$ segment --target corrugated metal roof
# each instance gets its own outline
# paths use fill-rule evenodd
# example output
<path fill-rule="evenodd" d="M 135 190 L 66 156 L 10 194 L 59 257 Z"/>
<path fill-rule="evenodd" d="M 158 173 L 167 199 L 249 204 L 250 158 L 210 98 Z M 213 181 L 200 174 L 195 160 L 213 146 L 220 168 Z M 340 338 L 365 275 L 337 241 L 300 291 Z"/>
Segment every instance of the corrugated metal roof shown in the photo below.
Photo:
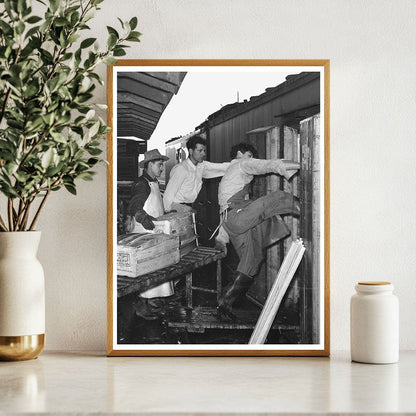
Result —
<path fill-rule="evenodd" d="M 265 90 L 265 92 L 257 96 L 252 96 L 249 100 L 245 100 L 242 102 L 238 102 L 225 105 L 219 110 L 208 116 L 207 120 L 201 123 L 196 129 L 200 129 L 207 125 L 212 126 L 218 123 L 221 123 L 228 119 L 232 118 L 239 114 L 243 113 L 285 94 L 294 89 L 298 88 L 302 85 L 307 83 L 312 80 L 320 77 L 320 72 L 303 72 L 298 74 L 289 75 L 286 77 L 286 81 L 274 87 L 270 87 Z"/>

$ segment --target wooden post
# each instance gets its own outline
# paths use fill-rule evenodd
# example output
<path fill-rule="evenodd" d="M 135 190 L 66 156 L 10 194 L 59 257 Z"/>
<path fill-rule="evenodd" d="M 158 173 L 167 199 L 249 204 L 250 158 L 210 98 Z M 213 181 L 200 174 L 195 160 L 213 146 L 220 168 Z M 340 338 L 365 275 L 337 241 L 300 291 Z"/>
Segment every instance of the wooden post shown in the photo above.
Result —
<path fill-rule="evenodd" d="M 299 134 L 298 130 L 287 126 L 282 126 L 283 134 L 283 152 L 282 156 L 284 159 L 291 160 L 298 162 L 300 157 L 299 152 Z M 299 218 L 294 217 L 289 215 L 284 217 L 285 222 L 291 231 L 291 235 L 290 238 L 285 239 L 283 243 L 284 247 L 284 255 L 286 255 L 293 241 L 299 237 Z M 298 276 L 295 276 L 288 291 L 285 301 L 285 306 L 294 308 L 299 306 L 299 287 Z M 295 196 L 299 197 L 298 181 L 299 183 L 299 174 L 297 174 L 289 181 L 283 179 L 283 190 Z"/>
<path fill-rule="evenodd" d="M 301 121 L 300 126 L 301 160 L 300 195 L 301 201 L 301 233 L 306 249 L 305 257 L 301 269 L 303 298 L 301 307 L 303 311 L 301 319 L 301 325 L 302 343 L 319 343 L 320 312 L 320 225 L 319 221 L 320 209 L 320 166 L 319 162 L 320 122 L 320 114 Z"/>
<path fill-rule="evenodd" d="M 266 249 L 266 280 L 267 284 L 266 289 L 267 290 L 266 295 L 267 296 L 272 287 L 284 255 L 282 244 L 279 242 Z M 268 151 L 266 154 L 266 159 L 275 159 L 280 158 L 281 152 L 281 142 L 282 140 L 281 135 L 282 127 L 274 127 L 268 131 L 266 137 L 266 142 Z M 279 175 L 267 175 L 266 181 L 267 183 L 267 193 L 270 193 L 280 189 L 280 185 L 281 181 Z"/>
<path fill-rule="evenodd" d="M 222 272 L 221 259 L 218 259 L 217 262 L 216 266 L 217 268 L 216 272 L 217 274 L 217 302 L 219 302 L 221 296 L 222 288 Z"/>
<path fill-rule="evenodd" d="M 191 309 L 193 305 L 192 294 L 192 273 L 188 273 L 187 275 L 186 273 L 186 292 L 187 306 L 190 310 Z"/>

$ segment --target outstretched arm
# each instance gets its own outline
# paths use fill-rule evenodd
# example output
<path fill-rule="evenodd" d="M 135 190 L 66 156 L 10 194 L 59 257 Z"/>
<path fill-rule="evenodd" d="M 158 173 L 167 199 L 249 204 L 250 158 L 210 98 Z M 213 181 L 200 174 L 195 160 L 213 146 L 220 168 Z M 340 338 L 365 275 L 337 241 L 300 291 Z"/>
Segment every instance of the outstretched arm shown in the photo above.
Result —
<path fill-rule="evenodd" d="M 230 164 L 229 162 L 219 163 L 207 162 L 209 161 L 204 161 L 203 164 L 204 167 L 202 175 L 203 178 L 208 179 L 217 177 L 221 177 L 224 175 Z"/>
<path fill-rule="evenodd" d="M 261 175 L 269 173 L 275 173 L 285 177 L 286 179 L 290 179 L 300 168 L 300 164 L 296 162 L 290 161 L 283 159 L 256 159 L 252 158 L 243 160 L 240 165 L 241 169 L 246 173 L 252 175 Z"/>

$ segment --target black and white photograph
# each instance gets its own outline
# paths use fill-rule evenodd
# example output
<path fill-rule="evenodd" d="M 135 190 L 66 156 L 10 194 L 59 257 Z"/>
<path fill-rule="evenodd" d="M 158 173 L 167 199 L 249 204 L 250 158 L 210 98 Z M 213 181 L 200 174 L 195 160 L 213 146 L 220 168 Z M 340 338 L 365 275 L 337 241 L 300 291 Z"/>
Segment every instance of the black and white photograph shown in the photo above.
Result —
<path fill-rule="evenodd" d="M 108 283 L 108 355 L 329 355 L 329 61 L 152 61 L 124 60 L 108 69 L 108 107 L 110 131 L 108 145 L 109 174 L 108 229 L 109 270 Z"/>

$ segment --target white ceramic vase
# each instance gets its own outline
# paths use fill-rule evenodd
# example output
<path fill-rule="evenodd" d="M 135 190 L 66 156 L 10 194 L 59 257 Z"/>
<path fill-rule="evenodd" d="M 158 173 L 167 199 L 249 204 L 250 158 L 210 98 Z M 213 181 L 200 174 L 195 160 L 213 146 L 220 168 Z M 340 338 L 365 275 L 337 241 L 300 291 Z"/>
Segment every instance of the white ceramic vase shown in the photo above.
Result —
<path fill-rule="evenodd" d="M 0 360 L 26 360 L 36 358 L 42 351 L 44 347 L 45 321 L 45 294 L 43 269 L 36 256 L 41 236 L 41 231 L 28 231 L 26 232 L 0 232 Z"/>

